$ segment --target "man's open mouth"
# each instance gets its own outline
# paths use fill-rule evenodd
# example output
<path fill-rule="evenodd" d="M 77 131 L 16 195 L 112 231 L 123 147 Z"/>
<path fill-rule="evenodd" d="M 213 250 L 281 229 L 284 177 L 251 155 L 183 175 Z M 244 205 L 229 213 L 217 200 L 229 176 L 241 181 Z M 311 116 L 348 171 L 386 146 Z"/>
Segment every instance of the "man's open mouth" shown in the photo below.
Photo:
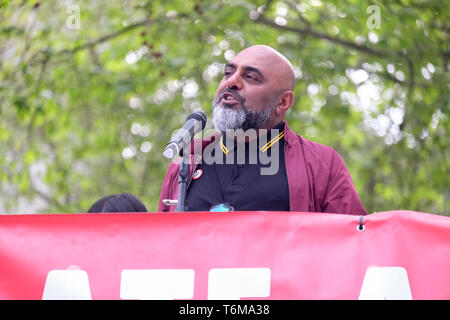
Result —
<path fill-rule="evenodd" d="M 233 94 L 229 92 L 226 92 L 222 94 L 220 101 L 220 103 L 228 105 L 234 105 L 240 103 L 242 101 Z"/>

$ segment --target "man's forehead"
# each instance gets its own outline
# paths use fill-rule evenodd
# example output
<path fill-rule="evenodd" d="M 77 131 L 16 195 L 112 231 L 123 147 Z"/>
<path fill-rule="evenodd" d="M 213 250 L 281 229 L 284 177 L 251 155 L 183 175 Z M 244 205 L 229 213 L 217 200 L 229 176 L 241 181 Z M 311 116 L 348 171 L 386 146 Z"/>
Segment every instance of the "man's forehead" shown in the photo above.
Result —
<path fill-rule="evenodd" d="M 271 71 L 293 72 L 291 63 L 281 54 L 273 48 L 263 45 L 258 45 L 249 47 L 239 52 L 236 56 L 231 62 L 237 66 L 249 66 L 258 68 L 262 71 L 266 70 Z"/>
<path fill-rule="evenodd" d="M 271 65 L 272 67 L 275 63 L 279 63 L 281 62 L 275 54 L 264 50 L 253 49 L 251 48 L 247 48 L 239 53 L 239 54 L 230 62 L 236 66 L 245 66 L 261 68 L 267 66 Z"/>
<path fill-rule="evenodd" d="M 231 62 L 236 67 L 253 68 L 257 69 L 262 73 L 264 77 L 272 78 L 273 80 L 278 82 L 279 85 L 292 89 L 294 84 L 295 79 L 292 64 L 281 54 L 273 48 L 263 45 L 256 45 L 245 49 L 238 53 Z"/>

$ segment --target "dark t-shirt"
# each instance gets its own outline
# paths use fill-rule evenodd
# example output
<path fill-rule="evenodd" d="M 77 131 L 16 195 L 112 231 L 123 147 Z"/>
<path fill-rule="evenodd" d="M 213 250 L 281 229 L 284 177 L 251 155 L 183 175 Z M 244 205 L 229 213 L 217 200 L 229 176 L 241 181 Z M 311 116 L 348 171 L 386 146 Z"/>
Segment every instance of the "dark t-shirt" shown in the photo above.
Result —
<path fill-rule="evenodd" d="M 209 211 L 215 205 L 226 203 L 233 207 L 235 211 L 252 211 L 256 210 L 279 211 L 289 211 L 289 190 L 285 164 L 284 121 L 274 128 L 277 131 L 268 131 L 267 135 L 247 143 L 240 144 L 233 139 L 225 135 L 219 140 L 212 152 L 212 157 L 218 160 L 214 163 L 202 163 L 198 166 L 188 187 L 186 201 L 187 211 Z"/>

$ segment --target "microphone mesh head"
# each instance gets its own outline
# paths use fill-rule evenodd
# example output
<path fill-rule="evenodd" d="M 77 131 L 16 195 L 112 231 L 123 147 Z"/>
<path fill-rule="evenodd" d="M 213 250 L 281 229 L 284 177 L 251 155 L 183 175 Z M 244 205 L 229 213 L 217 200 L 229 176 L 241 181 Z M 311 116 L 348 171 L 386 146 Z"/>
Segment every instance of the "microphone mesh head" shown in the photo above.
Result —
<path fill-rule="evenodd" d="M 201 121 L 202 125 L 201 130 L 203 130 L 204 129 L 206 125 L 207 119 L 206 115 L 202 112 L 201 111 L 197 111 L 192 113 L 185 119 L 187 120 L 191 119 L 195 119 L 199 121 Z"/>

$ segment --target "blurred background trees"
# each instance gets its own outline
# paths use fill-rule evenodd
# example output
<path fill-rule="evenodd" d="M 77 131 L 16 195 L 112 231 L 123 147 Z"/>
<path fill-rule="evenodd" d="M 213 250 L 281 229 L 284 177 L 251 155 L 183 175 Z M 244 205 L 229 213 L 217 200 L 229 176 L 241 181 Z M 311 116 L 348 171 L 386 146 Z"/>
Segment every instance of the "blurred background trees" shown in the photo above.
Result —
<path fill-rule="evenodd" d="M 304 137 L 335 148 L 346 161 L 362 200 L 369 212 L 405 209 L 449 215 L 450 184 L 449 111 L 449 7 L 447 1 L 326 1 L 322 0 L 256 1 L 237 0 L 207 1 L 193 0 L 149 1 L 0 1 L 0 213 L 56 213 L 85 212 L 98 198 L 114 193 L 129 192 L 139 197 L 151 212 L 157 210 L 160 187 L 169 162 L 161 154 L 172 133 L 183 125 L 186 115 L 201 107 L 210 118 L 212 111 L 212 100 L 223 71 L 223 65 L 245 47 L 256 44 L 266 44 L 283 53 L 294 65 L 297 81 L 295 90 L 296 98 L 287 118 L 291 128 Z"/>

